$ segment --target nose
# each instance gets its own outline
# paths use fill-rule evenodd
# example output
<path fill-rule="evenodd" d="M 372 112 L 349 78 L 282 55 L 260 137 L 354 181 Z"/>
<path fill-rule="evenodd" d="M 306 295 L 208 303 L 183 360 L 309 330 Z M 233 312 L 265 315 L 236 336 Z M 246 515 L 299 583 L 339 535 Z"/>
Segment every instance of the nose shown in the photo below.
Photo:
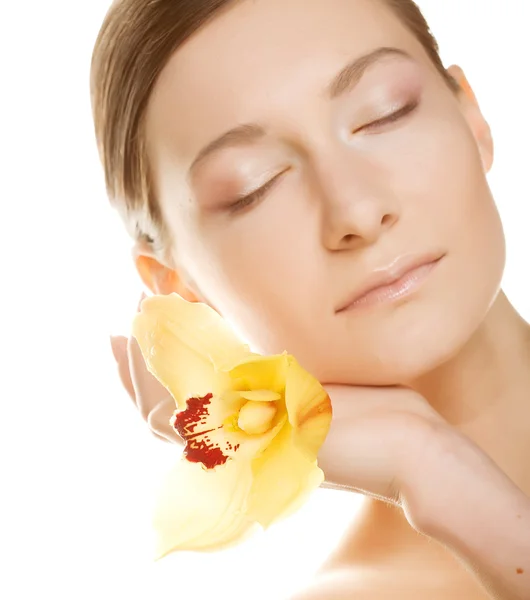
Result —
<path fill-rule="evenodd" d="M 337 164 L 328 170 L 324 183 L 320 182 L 322 214 L 322 244 L 328 249 L 333 251 L 357 248 L 373 244 L 399 220 L 398 203 L 390 187 L 386 185 L 382 174 L 375 169 L 350 163 L 337 168 Z"/>

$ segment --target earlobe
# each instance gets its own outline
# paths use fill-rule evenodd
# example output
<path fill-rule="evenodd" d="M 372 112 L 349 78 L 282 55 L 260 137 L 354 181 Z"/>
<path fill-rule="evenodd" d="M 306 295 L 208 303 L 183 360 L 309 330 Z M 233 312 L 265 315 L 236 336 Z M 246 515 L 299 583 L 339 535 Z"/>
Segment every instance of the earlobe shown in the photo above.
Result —
<path fill-rule="evenodd" d="M 486 173 L 490 171 L 493 165 L 494 155 L 494 146 L 492 138 L 491 133 L 488 126 L 488 131 L 484 134 L 482 140 L 480 140 L 480 151 L 484 169 Z"/>

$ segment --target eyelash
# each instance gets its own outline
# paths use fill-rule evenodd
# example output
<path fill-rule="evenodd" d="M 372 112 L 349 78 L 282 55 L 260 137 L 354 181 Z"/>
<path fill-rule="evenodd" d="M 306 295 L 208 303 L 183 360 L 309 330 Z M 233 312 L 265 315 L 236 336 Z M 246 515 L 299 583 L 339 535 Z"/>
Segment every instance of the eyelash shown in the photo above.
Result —
<path fill-rule="evenodd" d="M 412 100 L 399 109 L 395 111 L 389 115 L 385 117 L 372 122 L 355 130 L 355 133 L 359 132 L 363 130 L 384 125 L 395 122 L 408 115 L 414 111 L 419 105 L 419 100 Z"/>
<path fill-rule="evenodd" d="M 260 188 L 249 194 L 240 198 L 228 207 L 231 213 L 239 211 L 257 202 L 264 197 L 271 187 L 275 184 L 277 180 L 284 172 L 277 175 Z M 387 116 L 372 122 L 355 130 L 354 133 L 392 123 L 397 121 L 413 112 L 419 106 L 419 101 L 413 100 L 394 112 Z"/>
<path fill-rule="evenodd" d="M 242 197 L 232 204 L 229 207 L 230 212 L 236 212 L 260 200 L 269 190 L 276 182 L 279 177 L 284 174 L 285 170 L 284 172 L 280 173 L 267 182 L 267 183 L 260 188 L 253 192 L 247 195 Z"/>

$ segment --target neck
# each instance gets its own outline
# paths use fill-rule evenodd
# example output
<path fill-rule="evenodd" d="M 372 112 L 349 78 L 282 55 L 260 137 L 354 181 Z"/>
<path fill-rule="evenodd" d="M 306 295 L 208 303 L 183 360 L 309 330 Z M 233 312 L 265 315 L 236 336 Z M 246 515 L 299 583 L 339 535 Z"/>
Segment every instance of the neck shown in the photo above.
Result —
<path fill-rule="evenodd" d="M 466 345 L 457 355 L 434 371 L 414 382 L 411 387 L 420 392 L 447 421 L 470 438 L 497 463 L 500 468 L 524 491 L 530 495 L 530 473 L 527 468 L 530 457 L 530 327 L 517 313 L 504 294 L 500 293 L 485 320 Z M 367 497 L 363 499 L 358 516 L 336 551 L 324 565 L 323 569 L 367 561 L 382 564 L 388 561 L 395 566 L 400 560 L 409 561 L 411 555 L 436 565 L 447 564 L 447 555 L 443 550 L 418 534 L 410 527 L 400 509 Z"/>
<path fill-rule="evenodd" d="M 421 393 L 448 422 L 471 439 L 496 462 L 517 484 L 530 493 L 530 477 L 527 466 L 530 455 L 530 327 L 519 315 L 501 291 L 480 327 L 460 352 L 452 359 L 414 383 L 412 387 Z"/>

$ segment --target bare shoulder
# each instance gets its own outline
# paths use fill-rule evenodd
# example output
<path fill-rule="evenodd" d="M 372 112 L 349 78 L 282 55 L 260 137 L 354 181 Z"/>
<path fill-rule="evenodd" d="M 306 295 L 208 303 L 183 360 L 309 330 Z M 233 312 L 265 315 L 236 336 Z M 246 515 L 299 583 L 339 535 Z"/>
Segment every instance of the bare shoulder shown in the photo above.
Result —
<path fill-rule="evenodd" d="M 412 590 L 396 589 L 403 586 L 396 585 L 379 570 L 365 567 L 361 569 L 342 569 L 318 575 L 305 589 L 290 597 L 289 600 L 347 600 L 355 598 L 357 600 L 387 600 L 390 594 L 394 600 L 412 600 L 415 596 L 410 595 Z"/>
<path fill-rule="evenodd" d="M 335 572 L 317 576 L 307 587 L 289 598 L 289 600 L 345 600 L 353 598 L 360 600 L 379 600 L 384 598 L 388 598 L 388 589 L 385 594 L 381 589 L 381 582 L 376 586 L 369 584 L 369 577 L 352 569 L 344 569 Z"/>
<path fill-rule="evenodd" d="M 364 567 L 360 568 L 342 569 L 317 576 L 307 587 L 289 598 L 291 600 L 387 600 L 391 598 L 395 600 L 446 600 L 450 598 L 472 600 L 485 600 L 489 598 L 485 593 L 474 586 L 461 585 L 461 582 L 446 580 L 438 576 L 429 577 L 420 570 L 415 569 L 407 573 L 390 573 L 375 567 Z"/>

